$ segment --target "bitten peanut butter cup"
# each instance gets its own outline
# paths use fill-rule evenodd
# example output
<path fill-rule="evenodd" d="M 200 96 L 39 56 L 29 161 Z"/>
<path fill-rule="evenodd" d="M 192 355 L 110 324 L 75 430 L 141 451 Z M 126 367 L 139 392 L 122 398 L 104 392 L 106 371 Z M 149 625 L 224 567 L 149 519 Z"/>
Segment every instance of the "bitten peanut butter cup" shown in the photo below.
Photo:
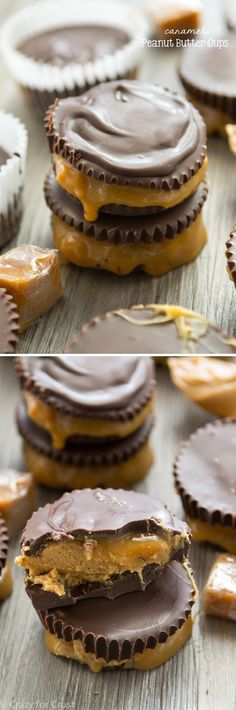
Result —
<path fill-rule="evenodd" d="M 230 278 L 233 282 L 236 288 L 236 226 L 233 231 L 231 233 L 229 239 L 226 244 L 226 251 L 227 265 Z"/>
<path fill-rule="evenodd" d="M 15 350 L 18 338 L 19 322 L 19 317 L 16 306 L 11 295 L 5 290 L 7 289 L 0 288 L 0 353 L 13 353 Z"/>
<path fill-rule="evenodd" d="M 202 315 L 174 305 L 147 304 L 134 306 L 129 309 L 121 309 L 109 312 L 93 319 L 82 327 L 71 339 L 66 346 L 66 353 L 132 353 L 136 352 L 157 355 L 193 353 L 210 354 L 218 353 L 225 354 L 236 353 L 236 342 L 227 337 L 211 324 Z"/>
<path fill-rule="evenodd" d="M 174 465 L 174 475 L 177 489 L 181 497 L 188 521 L 193 532 L 193 541 L 207 541 L 220 546 L 232 553 L 236 553 L 235 531 L 236 527 L 236 482 L 235 467 L 236 445 L 236 420 L 224 419 L 209 423 L 204 427 L 198 429 L 181 448 Z"/>
<path fill-rule="evenodd" d="M 139 591 L 120 596 L 113 601 L 104 598 L 96 599 L 96 604 L 91 600 L 84 600 L 73 606 L 38 612 L 40 618 L 46 629 L 46 645 L 53 653 L 73 658 L 87 664 L 94 671 L 99 671 L 106 667 L 138 668 L 143 670 L 161 665 L 177 652 L 186 641 L 191 632 L 191 608 L 195 601 L 196 591 L 190 568 L 177 562 L 171 562 L 148 586 L 145 591 Z"/>

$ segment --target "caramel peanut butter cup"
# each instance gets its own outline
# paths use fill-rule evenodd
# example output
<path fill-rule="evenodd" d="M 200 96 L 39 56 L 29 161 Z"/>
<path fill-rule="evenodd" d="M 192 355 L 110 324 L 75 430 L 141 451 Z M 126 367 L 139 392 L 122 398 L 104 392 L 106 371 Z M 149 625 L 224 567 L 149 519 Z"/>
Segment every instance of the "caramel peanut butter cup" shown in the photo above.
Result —
<path fill-rule="evenodd" d="M 128 436 L 121 439 L 107 439 L 75 436 L 68 439 L 64 447 L 59 449 L 53 448 L 51 438 L 48 432 L 27 416 L 25 404 L 23 400 L 18 404 L 17 415 L 17 421 L 18 429 L 24 441 L 24 456 L 27 469 L 31 471 L 38 482 L 52 488 L 58 488 L 69 490 L 76 488 L 103 486 L 116 488 L 129 486 L 141 479 L 146 475 L 153 461 L 153 455 L 149 440 L 150 433 L 153 425 L 153 420 L 150 415 L 138 429 Z"/>
<path fill-rule="evenodd" d="M 229 275 L 235 286 L 236 288 L 236 225 L 231 233 L 229 239 L 226 244 L 226 250 L 227 266 Z"/>
<path fill-rule="evenodd" d="M 198 254 L 206 242 L 206 232 L 202 219 L 201 211 L 207 196 L 208 189 L 204 182 L 180 205 L 147 215 L 111 214 L 100 212 L 97 220 L 92 222 L 84 219 L 83 207 L 81 202 L 64 190 L 57 181 L 52 172 L 46 178 L 44 187 L 46 203 L 52 212 L 52 227 L 54 244 L 66 259 L 82 267 L 86 267 L 109 270 L 120 275 L 124 275 L 136 269 L 140 269 L 153 276 L 160 276 L 172 269 L 193 260 Z"/>
<path fill-rule="evenodd" d="M 156 386 L 153 361 L 149 358 L 135 357 L 130 358 L 110 357 L 99 358 L 81 357 L 56 356 L 52 357 L 17 358 L 17 370 L 23 391 L 29 417 L 50 433 L 54 448 L 63 448 L 66 439 L 74 435 L 96 437 L 127 436 L 140 427 L 153 410 Z"/>
<path fill-rule="evenodd" d="M 212 41 L 212 47 L 206 42 L 204 46 L 198 47 L 197 46 L 188 48 L 184 51 L 180 67 L 180 77 L 188 95 L 204 117 L 209 133 L 216 132 L 225 134 L 225 125 L 236 120 L 236 41 L 234 33 L 228 33 L 228 34 Z M 219 48 L 219 41 L 221 41 L 221 45 Z"/>
<path fill-rule="evenodd" d="M 223 417 L 236 417 L 236 363 L 234 358 L 225 358 L 225 359 L 210 357 L 193 357 L 183 358 L 169 358 L 168 364 L 173 382 L 180 390 L 186 396 L 200 406 L 216 415 Z"/>
<path fill-rule="evenodd" d="M 17 309 L 12 297 L 4 288 L 0 288 L 0 353 L 14 353 L 18 339 L 19 321 L 19 317 Z"/>
<path fill-rule="evenodd" d="M 91 671 L 97 672 L 107 667 L 112 669 L 119 667 L 145 670 L 157 667 L 168 660 L 184 645 L 191 633 L 192 624 L 191 611 L 196 595 L 196 589 L 190 568 L 186 563 L 172 562 L 148 586 L 145 591 L 138 591 L 120 596 L 113 600 L 102 598 L 96 599 L 96 604 L 90 599 L 81 601 L 76 605 L 38 612 L 41 621 L 46 628 L 45 640 L 48 650 L 55 654 L 75 659 L 88 665 Z"/>
<path fill-rule="evenodd" d="M 91 89 L 80 97 L 56 101 L 46 114 L 45 124 L 50 150 L 53 155 L 57 180 L 65 190 L 81 201 L 86 219 L 90 221 L 96 220 L 100 209 L 111 204 L 142 208 L 152 206 L 168 208 L 185 200 L 201 184 L 206 168 L 206 138 L 205 125 L 200 115 L 185 98 L 161 87 L 136 81 L 113 81 Z"/>
<path fill-rule="evenodd" d="M 206 541 L 219 546 L 234 554 L 236 553 L 235 531 L 236 527 L 236 482 L 235 467 L 236 445 L 236 420 L 226 419 L 216 421 L 196 430 L 182 446 L 174 464 L 174 474 L 177 490 L 182 500 L 187 519 L 192 531 L 193 539 L 198 542 Z"/>
<path fill-rule="evenodd" d="M 8 533 L 5 522 L 2 516 L 0 514 L 0 602 L 7 598 L 11 594 L 12 590 L 12 579 L 10 570 L 9 565 L 7 560 L 8 552 L 8 541 L 9 543 Z"/>
<path fill-rule="evenodd" d="M 189 353 L 195 352 L 204 354 L 220 352 L 224 354 L 236 353 L 236 342 L 225 336 L 211 324 L 202 315 L 175 305 L 159 304 L 138 305 L 128 309 L 121 309 L 104 314 L 93 319 L 82 327 L 71 339 L 66 346 L 66 353 L 109 353 L 113 352 L 120 353 L 138 353 L 158 355 Z"/>

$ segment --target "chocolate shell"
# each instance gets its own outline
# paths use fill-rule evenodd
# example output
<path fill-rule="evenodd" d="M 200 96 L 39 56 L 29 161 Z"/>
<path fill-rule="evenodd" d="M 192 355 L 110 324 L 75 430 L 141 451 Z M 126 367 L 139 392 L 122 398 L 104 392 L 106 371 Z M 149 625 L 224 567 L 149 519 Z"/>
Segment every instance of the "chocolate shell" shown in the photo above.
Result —
<path fill-rule="evenodd" d="M 156 356 L 160 355 L 199 354 L 232 354 L 236 352 L 236 340 L 234 346 L 233 341 L 208 322 L 206 318 L 197 313 L 175 306 L 156 304 L 150 304 L 145 306 L 141 305 L 109 312 L 103 315 L 94 318 L 86 324 L 82 326 L 81 330 L 74 334 L 64 350 L 68 353 L 92 353 L 100 354 L 116 352 L 117 354 L 137 352 Z"/>
<path fill-rule="evenodd" d="M 177 490 L 181 498 L 186 514 L 193 519 L 199 519 L 203 522 L 236 528 L 236 478 L 235 471 L 236 449 L 236 420 L 227 418 L 222 420 L 218 420 L 196 430 L 182 446 L 174 464 L 174 476 Z"/>
<path fill-rule="evenodd" d="M 30 391 L 49 406 L 70 416 L 123 421 L 133 419 L 146 404 L 154 392 L 156 385 L 153 362 L 150 358 L 140 357 L 106 357 L 102 358 L 90 357 L 82 357 L 54 356 L 52 357 L 23 357 L 17 358 L 16 366 L 21 385 L 24 390 Z"/>
<path fill-rule="evenodd" d="M 97 488 L 92 489 L 75 490 L 62 496 L 52 504 L 48 503 L 33 514 L 27 522 L 21 538 L 21 546 L 25 554 L 33 555 L 43 549 L 50 541 L 71 540 L 83 540 L 86 536 L 90 536 L 94 539 L 120 537 L 130 534 L 156 534 L 161 535 L 167 532 L 174 536 L 181 536 L 183 552 L 185 557 L 190 541 L 190 529 L 186 523 L 177 519 L 161 502 L 146 495 L 132 491 L 116 490 L 109 488 L 105 490 Z"/>
<path fill-rule="evenodd" d="M 197 110 L 182 96 L 155 85 L 137 81 L 124 81 L 120 80 L 105 83 L 92 88 L 81 96 L 56 101 L 46 114 L 45 127 L 51 153 L 60 155 L 77 170 L 81 171 L 90 177 L 107 183 L 169 191 L 173 189 L 178 189 L 192 177 L 200 168 L 206 155 L 206 130 L 204 122 Z"/>
<path fill-rule="evenodd" d="M 93 466 L 101 466 L 108 467 L 122 462 L 128 459 L 140 450 L 147 441 L 153 426 L 153 419 L 151 416 L 147 418 L 141 427 L 130 435 L 121 439 L 102 439 L 102 441 L 83 437 L 75 436 L 68 439 L 63 449 L 57 449 L 53 448 L 50 435 L 47 431 L 37 425 L 32 419 L 28 417 L 25 403 L 22 399 L 18 405 L 16 418 L 19 432 L 26 442 L 32 446 L 37 451 L 54 460 L 69 465 L 76 465 L 80 467 Z"/>
<path fill-rule="evenodd" d="M 100 211 L 98 219 L 93 222 L 89 222 L 84 219 L 83 205 L 77 199 L 69 195 L 58 183 L 52 171 L 46 178 L 44 188 L 46 203 L 53 213 L 69 226 L 82 233 L 99 241 L 107 241 L 115 244 L 137 242 L 151 243 L 173 238 L 186 229 L 195 221 L 199 214 L 207 197 L 208 191 L 207 185 L 203 182 L 195 192 L 181 204 L 167 210 L 163 210 L 156 213 L 147 215 L 127 216 L 121 215 L 117 221 L 117 214 L 106 214 Z"/>
<path fill-rule="evenodd" d="M 15 350 L 18 338 L 19 322 L 19 317 L 16 306 L 11 295 L 4 288 L 0 288 L 0 353 L 13 353 Z"/>
<path fill-rule="evenodd" d="M 8 545 L 9 539 L 6 525 L 4 520 L 0 514 L 0 578 L 3 568 L 5 567 L 8 551 Z"/>
<path fill-rule="evenodd" d="M 235 121 L 236 117 L 236 38 L 234 33 L 229 33 L 224 36 L 220 35 L 219 39 L 228 44 L 219 48 L 216 37 L 213 46 L 209 46 L 207 42 L 201 47 L 193 46 L 186 49 L 183 53 L 180 68 L 180 77 L 186 90 L 190 95 L 204 104 L 227 114 L 229 118 Z"/>
<path fill-rule="evenodd" d="M 58 608 L 53 611 L 38 611 L 41 622 L 51 633 L 66 641 L 80 640 L 86 652 L 94 654 L 96 658 L 102 658 L 109 662 L 114 660 L 120 662 L 130 659 L 137 653 L 143 653 L 145 649 L 154 649 L 157 643 L 164 643 L 181 628 L 185 621 L 189 616 L 195 600 L 196 591 L 190 570 L 187 565 L 182 565 L 178 562 L 174 562 L 166 566 L 162 574 L 157 576 L 148 586 L 145 591 L 138 591 L 117 597 L 113 601 L 103 598 L 98 598 L 95 604 L 93 600 L 82 600 L 76 606 Z"/>
<path fill-rule="evenodd" d="M 234 283 L 234 284 L 236 288 L 236 226 L 234 230 L 234 231 L 231 232 L 230 237 L 226 244 L 227 250 L 226 249 L 226 254 L 228 269 L 230 276 L 230 277 Z"/>

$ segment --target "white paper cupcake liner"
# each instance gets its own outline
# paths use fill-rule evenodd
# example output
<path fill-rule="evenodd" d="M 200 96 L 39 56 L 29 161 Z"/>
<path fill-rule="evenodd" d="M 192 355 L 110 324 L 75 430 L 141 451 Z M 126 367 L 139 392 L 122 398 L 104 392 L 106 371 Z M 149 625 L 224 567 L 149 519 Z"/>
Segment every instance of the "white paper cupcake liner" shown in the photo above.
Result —
<path fill-rule="evenodd" d="M 136 68 L 139 62 L 142 49 L 141 38 L 148 36 L 149 28 L 146 18 L 134 7 L 112 0 L 80 0 L 41 2 L 20 11 L 11 17 L 4 23 L 0 35 L 0 46 L 3 58 L 9 71 L 17 82 L 28 89 L 44 92 L 55 92 L 59 96 L 64 93 L 68 95 L 77 88 L 82 91 L 88 87 L 101 82 L 124 76 Z M 118 28 L 126 32 L 130 38 L 129 42 L 111 55 L 107 55 L 103 58 L 83 65 L 77 64 L 68 64 L 64 67 L 60 67 L 35 61 L 17 50 L 18 46 L 29 38 L 41 33 L 57 28 L 73 26 L 83 24 L 101 25 Z"/>
<path fill-rule="evenodd" d="M 19 119 L 12 115 L 0 111 L 0 145 L 10 156 L 4 165 L 0 166 L 0 245 L 2 246 L 10 237 L 11 228 L 14 232 L 14 221 L 18 224 L 20 215 L 20 206 L 21 202 L 25 176 L 25 168 L 28 138 L 26 129 Z M 3 235 L 4 231 L 7 234 L 6 239 Z"/>

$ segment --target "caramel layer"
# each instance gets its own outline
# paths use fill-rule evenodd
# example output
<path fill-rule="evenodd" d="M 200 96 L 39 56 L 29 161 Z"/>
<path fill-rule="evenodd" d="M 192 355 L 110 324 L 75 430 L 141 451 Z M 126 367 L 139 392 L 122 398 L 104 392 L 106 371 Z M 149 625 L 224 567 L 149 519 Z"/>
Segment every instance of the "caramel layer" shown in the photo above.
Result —
<path fill-rule="evenodd" d="M 231 527 L 218 524 L 211 524 L 203 522 L 197 519 L 192 519 L 186 516 L 186 519 L 192 531 L 192 536 L 193 541 L 198 542 L 209 542 L 222 548 L 226 550 L 232 554 L 236 554 L 236 537 L 234 529 Z"/>
<path fill-rule="evenodd" d="M 1 573 L 0 578 L 0 601 L 2 601 L 9 597 L 11 595 L 13 588 L 13 583 L 9 565 L 8 562 L 7 562 Z"/>
<path fill-rule="evenodd" d="M 153 455 L 148 441 L 137 453 L 125 461 L 107 466 L 87 466 L 69 465 L 62 462 L 56 461 L 37 451 L 27 443 L 24 444 L 24 455 L 27 467 L 33 474 L 37 482 L 50 488 L 70 490 L 86 488 L 106 487 L 117 488 L 125 488 L 144 478 L 147 474 L 153 462 Z"/>
<path fill-rule="evenodd" d="M 207 234 L 200 215 L 191 226 L 172 239 L 165 239 L 161 242 L 114 244 L 107 241 L 99 241 L 80 232 L 69 226 L 54 214 L 52 222 L 54 244 L 66 260 L 82 267 L 89 268 L 104 269 L 120 275 L 126 275 L 135 269 L 139 269 L 152 276 L 158 277 L 195 259 L 207 241 Z"/>
<path fill-rule="evenodd" d="M 157 189 L 131 187 L 111 184 L 88 177 L 85 173 L 76 170 L 64 159 L 60 156 L 54 154 L 54 160 L 56 171 L 56 176 L 59 183 L 68 193 L 79 199 L 83 206 L 85 219 L 89 221 L 93 221 L 97 219 L 99 210 L 103 206 L 111 204 L 116 204 L 142 208 L 150 206 L 157 206 L 169 208 L 184 201 L 190 195 L 194 192 L 203 180 L 207 167 L 207 157 L 196 174 L 186 183 L 185 182 L 181 188 L 168 191 Z"/>
<path fill-rule="evenodd" d="M 141 426 L 146 419 L 153 411 L 155 400 L 155 392 L 140 412 L 132 419 L 125 421 L 121 421 L 91 418 L 74 417 L 70 416 L 51 408 L 30 392 L 24 391 L 24 397 L 26 404 L 28 416 L 36 422 L 41 427 L 47 430 L 51 436 L 54 448 L 63 448 L 68 437 L 76 435 L 84 435 L 96 437 L 108 437 L 112 436 L 121 437 L 126 437 Z"/>
<path fill-rule="evenodd" d="M 126 669 L 149 670 L 153 669 L 165 663 L 181 649 L 187 641 L 191 634 L 192 630 L 192 618 L 190 616 L 179 630 L 164 643 L 157 643 L 154 649 L 145 649 L 143 653 L 134 654 L 133 658 L 120 661 L 112 661 L 108 662 L 101 658 L 96 658 L 94 654 L 86 653 L 85 649 L 81 641 L 65 641 L 62 639 L 58 639 L 56 635 L 52 634 L 47 630 L 45 632 L 45 643 L 48 650 L 55 655 L 73 659 L 85 664 L 94 672 L 100 672 L 104 667 L 113 668 L 121 666 Z"/>

